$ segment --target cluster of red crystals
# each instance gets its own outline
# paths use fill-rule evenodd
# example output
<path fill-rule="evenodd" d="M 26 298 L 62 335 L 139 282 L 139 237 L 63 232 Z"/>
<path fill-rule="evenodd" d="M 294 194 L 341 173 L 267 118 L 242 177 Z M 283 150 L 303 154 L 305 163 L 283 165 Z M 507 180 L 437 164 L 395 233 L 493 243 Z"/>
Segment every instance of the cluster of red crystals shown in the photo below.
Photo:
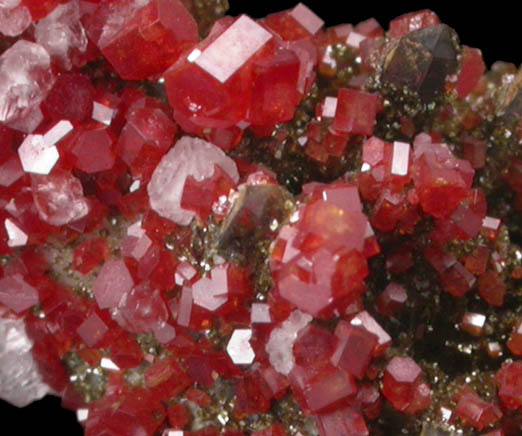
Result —
<path fill-rule="evenodd" d="M 191 0 L 6 0 L 0 3 L 0 34 L 18 38 L 0 55 L 0 253 L 6 257 L 0 268 L 0 305 L 24 320 L 34 347 L 32 352 L 45 382 L 63 399 L 64 406 L 76 410 L 87 435 L 244 436 L 244 432 L 225 424 L 190 431 L 196 409 L 213 407 L 210 387 L 226 379 L 227 418 L 243 424 L 250 415 L 266 413 L 290 392 L 319 436 L 370 435 L 369 422 L 379 418 L 384 400 L 404 415 L 419 415 L 431 406 L 431 390 L 417 361 L 388 352 L 393 340 L 382 325 L 400 325 L 403 312 L 417 299 L 405 276 L 422 256 L 434 268 L 446 293 L 463 299 L 474 287 L 485 304 L 501 309 L 507 292 L 503 247 L 497 241 L 503 222 L 488 215 L 485 193 L 474 185 L 475 171 L 487 166 L 488 143 L 470 132 L 483 121 L 472 105 L 458 118 L 464 130 L 455 149 L 441 141 L 441 132 L 419 133 L 414 119 L 404 115 L 397 122 L 403 139 L 389 142 L 377 137 L 380 117 L 389 116 L 388 96 L 367 88 L 377 70 L 393 87 L 412 86 L 421 100 L 429 94 L 453 93 L 461 103 L 474 98 L 486 70 L 479 50 L 463 46 L 458 71 L 445 78 L 429 69 L 446 69 L 444 62 L 428 50 L 429 65 L 406 84 L 393 75 L 405 43 L 425 48 L 422 39 L 435 34 L 437 52 L 453 33 L 428 9 L 393 19 L 387 32 L 374 20 L 322 30 L 324 22 L 304 4 L 256 21 L 245 15 L 218 19 L 207 37 L 200 41 Z M 232 154 L 248 128 L 252 137 L 268 138 L 284 122 L 290 127 L 300 101 L 311 96 L 316 112 L 292 140 L 312 166 L 342 162 L 350 151 L 361 152 L 361 167 L 332 184 L 308 183 L 295 199 L 275 182 L 279 175 Z M 474 391 L 464 387 L 454 400 L 459 421 L 480 431 L 499 422 L 503 413 L 493 400 L 485 402 Z M 517 361 L 504 363 L 493 378 L 503 410 L 520 410 L 522 365 Z M 473 338 L 486 337 L 493 315 L 465 310 L 457 327 Z M 386 284 L 375 290 L 375 307 L 364 307 L 370 259 L 382 253 Z M 520 199 L 522 195 L 522 162 L 512 158 L 504 178 Z M 522 357 L 522 322 L 517 319 L 505 344 L 512 355 Z M 260 250 L 261 263 L 238 262 L 237 242 Z M 284 436 L 289 430 L 276 419 L 270 426 L 248 433 L 254 436 Z M 258 265 L 268 265 L 273 287 L 259 291 L 259 276 Z M 413 235 L 421 221 L 434 224 L 419 243 L 400 239 Z M 339 45 L 357 60 L 340 75 L 345 60 L 333 53 Z M 504 346 L 492 340 L 485 344 L 489 357 L 498 359 Z M 336 84 L 316 95 L 316 74 Z M 439 122 L 456 114 L 449 104 L 438 113 Z M 451 245 L 473 244 L 473 248 L 458 255 Z M 511 278 L 519 280 L 522 274 L 514 268 Z M 128 80 L 148 81 L 134 86 Z M 351 80 L 338 80 L 346 72 Z M 504 435 L 500 429 L 486 434 Z"/>
<path fill-rule="evenodd" d="M 369 273 L 366 258 L 374 254 L 365 252 L 370 226 L 366 217 L 363 213 L 357 187 L 350 184 L 340 183 L 328 186 L 317 184 L 305 186 L 304 193 L 309 199 L 294 215 L 293 223 L 283 227 L 274 243 L 271 258 L 271 269 L 275 278 L 277 294 L 297 308 L 314 316 L 323 315 L 329 318 L 336 310 L 339 314 L 365 291 L 364 280 Z"/>
<path fill-rule="evenodd" d="M 198 38 L 197 24 L 186 8 L 181 0 L 119 0 L 101 4 L 88 13 L 83 20 L 88 36 L 97 46 L 119 75 L 125 80 L 140 80 L 155 74 L 160 74 L 175 61 L 183 50 L 197 42 Z"/>

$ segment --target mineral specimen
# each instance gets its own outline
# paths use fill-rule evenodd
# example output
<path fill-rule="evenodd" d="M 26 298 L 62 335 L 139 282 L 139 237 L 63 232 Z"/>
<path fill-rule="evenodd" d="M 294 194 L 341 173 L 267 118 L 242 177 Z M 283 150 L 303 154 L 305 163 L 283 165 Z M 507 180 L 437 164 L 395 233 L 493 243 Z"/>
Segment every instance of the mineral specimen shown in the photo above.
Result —
<path fill-rule="evenodd" d="M 522 72 L 509 63 L 494 63 L 488 71 L 480 49 L 473 48 L 433 11 L 423 10 L 400 15 L 383 28 L 375 19 L 327 27 L 315 1 L 261 17 L 226 13 L 227 0 L 0 0 L 0 398 L 20 408 L 50 393 L 76 414 L 78 431 L 88 436 L 272 436 L 465 435 L 514 436 L 522 434 L 522 249 Z M 47 434 L 40 419 L 17 421 L 21 434 Z"/>

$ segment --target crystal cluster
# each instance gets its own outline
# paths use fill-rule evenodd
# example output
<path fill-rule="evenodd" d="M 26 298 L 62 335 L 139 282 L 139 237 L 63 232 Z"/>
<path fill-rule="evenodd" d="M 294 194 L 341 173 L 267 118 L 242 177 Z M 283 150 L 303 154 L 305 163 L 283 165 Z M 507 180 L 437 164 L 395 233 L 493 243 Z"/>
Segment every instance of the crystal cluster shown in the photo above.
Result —
<path fill-rule="evenodd" d="M 510 64 L 497 63 L 487 72 L 480 50 L 461 45 L 455 32 L 428 9 L 399 16 L 385 29 L 375 20 L 326 28 L 321 18 L 304 4 L 258 19 L 226 16 L 222 0 L 0 0 L 0 313 L 0 397 L 19 407 L 50 393 L 61 397 L 63 406 L 75 412 L 86 436 L 362 436 L 387 434 L 516 436 L 522 432 L 522 319 L 520 315 L 522 268 L 520 217 L 522 209 L 522 73 Z"/>

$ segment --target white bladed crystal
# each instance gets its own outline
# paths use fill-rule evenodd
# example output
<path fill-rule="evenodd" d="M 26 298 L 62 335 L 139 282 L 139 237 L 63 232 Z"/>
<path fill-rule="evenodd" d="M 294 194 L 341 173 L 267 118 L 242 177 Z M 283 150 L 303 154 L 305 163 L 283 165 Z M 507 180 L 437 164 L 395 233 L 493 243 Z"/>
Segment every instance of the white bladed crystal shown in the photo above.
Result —
<path fill-rule="evenodd" d="M 225 82 L 240 68 L 264 45 L 272 38 L 272 34 L 266 30 L 246 15 L 242 15 L 198 56 L 193 62 L 210 74 L 223 84 Z"/>
<path fill-rule="evenodd" d="M 232 361 L 238 365 L 242 365 L 251 364 L 255 358 L 255 353 L 251 346 L 250 341 L 252 334 L 252 329 L 236 329 L 231 336 L 226 349 Z"/>
<path fill-rule="evenodd" d="M 324 101 L 322 113 L 322 117 L 329 118 L 334 118 L 335 116 L 337 105 L 337 98 L 335 97 L 327 96 Z"/>
<path fill-rule="evenodd" d="M 66 120 L 61 120 L 43 135 L 43 139 L 46 144 L 53 145 L 57 143 L 73 130 L 73 126 L 70 121 Z"/>
<path fill-rule="evenodd" d="M 297 337 L 298 332 L 305 327 L 313 320 L 312 316 L 298 310 L 294 310 L 290 315 L 288 319 L 283 322 L 280 327 L 275 328 L 271 333 L 265 349 L 268 354 L 270 363 L 275 370 L 284 375 L 288 375 L 292 370 L 295 365 L 295 359 L 293 353 L 293 345 Z"/>
<path fill-rule="evenodd" d="M 393 153 L 392 162 L 391 173 L 395 175 L 404 176 L 408 174 L 408 170 L 410 150 L 410 145 L 407 143 L 395 141 L 393 145 Z"/>
<path fill-rule="evenodd" d="M 32 343 L 26 333 L 23 319 L 9 318 L 5 310 L 0 307 L 0 398 L 18 407 L 23 407 L 51 392 L 50 387 L 43 382 L 37 368 L 31 353 Z"/>
<path fill-rule="evenodd" d="M 181 208 L 181 201 L 186 179 L 191 175 L 198 183 L 213 176 L 216 165 L 220 166 L 231 178 L 236 184 L 239 179 L 239 175 L 235 162 L 231 159 L 217 146 L 198 138 L 184 136 L 175 145 L 162 159 L 156 168 L 147 187 L 151 208 L 161 216 L 181 225 L 189 225 L 195 215 L 195 212 Z"/>

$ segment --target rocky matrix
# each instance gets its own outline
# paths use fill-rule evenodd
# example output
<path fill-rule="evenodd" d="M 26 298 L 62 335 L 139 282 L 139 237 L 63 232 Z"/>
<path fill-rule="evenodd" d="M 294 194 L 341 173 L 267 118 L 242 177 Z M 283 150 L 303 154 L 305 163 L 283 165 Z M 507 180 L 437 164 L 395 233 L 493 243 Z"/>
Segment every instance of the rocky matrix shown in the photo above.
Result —
<path fill-rule="evenodd" d="M 428 9 L 400 16 L 383 28 L 374 20 L 325 28 L 322 19 L 304 4 L 260 19 L 226 16 L 227 0 L 39 0 L 0 0 L 0 348 L 0 397 L 20 407 L 48 393 L 60 396 L 64 407 L 75 411 L 86 436 L 225 436 L 520 435 L 522 431 L 522 263 L 520 214 L 522 210 L 522 73 L 511 64 L 497 63 L 487 72 L 480 51 L 460 44 L 457 34 Z"/>

